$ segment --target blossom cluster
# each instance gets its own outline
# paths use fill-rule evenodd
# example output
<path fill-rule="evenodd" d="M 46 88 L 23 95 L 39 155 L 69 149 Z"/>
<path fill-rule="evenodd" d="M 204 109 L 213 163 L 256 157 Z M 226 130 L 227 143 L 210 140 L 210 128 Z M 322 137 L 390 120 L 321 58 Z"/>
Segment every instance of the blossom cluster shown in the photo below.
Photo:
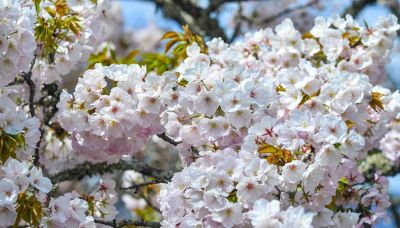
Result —
<path fill-rule="evenodd" d="M 160 123 L 159 113 L 165 109 L 158 98 L 162 94 L 170 90 L 173 84 L 168 82 L 174 80 L 173 75 L 161 77 L 154 74 L 146 74 L 146 69 L 137 65 L 115 65 L 104 67 L 98 64 L 93 70 L 89 70 L 80 78 L 73 96 L 64 91 L 61 95 L 59 106 L 61 111 L 60 120 L 62 127 L 72 133 L 72 146 L 81 155 L 91 161 L 97 162 L 101 161 L 114 162 L 125 156 L 139 151 L 152 135 L 162 133 L 163 129 Z"/>
<path fill-rule="evenodd" d="M 207 44 L 209 55 L 202 54 L 195 44 L 187 49 L 188 58 L 176 69 L 179 76 L 177 84 L 186 86 L 177 86 L 173 96 L 177 108 L 171 107 L 161 115 L 168 134 L 187 145 L 198 147 L 203 145 L 212 146 L 217 143 L 220 148 L 241 143 L 246 129 L 255 121 L 259 121 L 266 110 L 270 115 L 286 118 L 291 110 L 309 111 L 314 115 L 318 113 L 342 116 L 347 125 L 355 125 L 359 131 L 373 130 L 374 137 L 368 137 L 367 147 L 377 146 L 377 140 L 385 133 L 378 129 L 391 120 L 396 107 L 397 93 L 393 95 L 395 99 L 390 103 L 390 91 L 379 86 L 373 87 L 368 81 L 381 75 L 375 70 L 371 70 L 383 63 L 388 54 L 391 46 L 378 46 L 362 44 L 351 47 L 347 37 L 358 37 L 359 41 L 373 39 L 368 36 L 377 36 L 376 40 L 389 40 L 385 43 L 393 43 L 393 35 L 399 27 L 396 18 L 390 17 L 381 20 L 377 27 L 368 29 L 375 32 L 362 32 L 366 29 L 355 27 L 355 23 L 349 16 L 347 20 L 337 19 L 333 22 L 329 19 L 325 22 L 320 18 L 316 18 L 316 25 L 311 31 L 310 38 L 301 39 L 300 33 L 295 30 L 292 23 L 288 20 L 277 26 L 275 34 L 271 29 L 262 30 L 252 35 L 248 34 L 244 42 L 229 46 L 219 39 L 214 39 Z M 340 46 L 327 42 L 324 29 L 342 34 L 337 35 L 343 44 L 340 50 L 333 51 Z M 373 112 L 382 115 L 380 123 L 370 124 L 365 121 Z M 356 57 L 358 50 L 366 51 L 377 59 Z M 349 32 L 348 28 L 360 35 L 343 35 Z M 386 113 L 377 113 L 383 106 L 387 107 Z M 294 136 L 287 135 L 289 142 Z M 355 57 L 356 64 L 350 64 Z M 300 145 L 296 143 L 291 149 Z M 344 30 L 335 29 L 336 26 Z"/>
<path fill-rule="evenodd" d="M 159 197 L 159 201 L 164 218 L 163 225 L 169 228 L 178 224 L 189 227 L 199 225 L 214 227 L 224 226 L 229 227 L 241 224 L 251 224 L 256 227 L 262 227 L 267 224 L 273 227 L 286 227 L 290 224 L 302 227 L 323 227 L 329 225 L 339 227 L 352 227 L 356 225 L 360 218 L 362 222 L 370 222 L 380 216 L 390 204 L 386 194 L 387 182 L 384 177 L 379 177 L 373 187 L 368 190 L 362 190 L 354 195 L 350 194 L 361 186 L 351 184 L 360 182 L 360 180 L 349 182 L 335 182 L 334 177 L 324 173 L 323 167 L 314 166 L 307 169 L 300 166 L 301 162 L 295 161 L 282 168 L 270 164 L 257 156 L 250 157 L 242 152 L 238 153 L 229 148 L 222 151 L 207 152 L 200 158 L 173 178 L 162 190 Z M 353 205 L 357 205 L 358 197 L 361 197 L 362 206 L 368 208 L 372 205 L 379 207 L 377 213 L 368 218 L 361 218 L 360 214 L 350 210 L 334 211 L 327 208 L 347 208 L 347 201 L 351 201 Z M 355 167 L 346 167 L 344 165 L 337 170 L 344 173 L 350 168 L 352 173 L 345 177 L 348 181 L 352 178 L 362 178 Z M 289 181 L 297 178 L 301 180 L 299 186 L 292 187 Z M 336 194 L 336 190 L 346 188 L 347 195 Z M 288 209 L 282 211 L 281 206 Z M 354 177 L 349 175 L 359 175 Z"/>
<path fill-rule="evenodd" d="M 23 71 L 27 71 L 34 56 L 34 52 L 36 47 L 35 37 L 33 28 L 34 14 L 31 8 L 10 0 L 2 0 L 0 3 L 0 16 L 1 20 L 0 27 L 0 61 L 1 65 L 0 72 L 0 86 L 1 88 L 12 82 L 17 74 Z"/>
<path fill-rule="evenodd" d="M 245 41 L 229 45 L 218 39 L 207 42 L 208 54 L 200 53 L 198 46 L 192 45 L 187 50 L 188 57 L 177 69 L 178 79 L 175 94 L 176 103 L 161 114 L 167 134 L 180 141 L 181 155 L 187 166 L 181 173 L 177 174 L 162 192 L 159 199 L 166 225 L 187 224 L 213 224 L 227 227 L 249 223 L 247 211 L 254 211 L 257 199 L 279 200 L 282 208 L 301 207 L 315 215 L 305 227 L 335 225 L 341 227 L 350 227 L 357 224 L 374 223 L 390 204 L 387 193 L 387 180 L 378 175 L 372 183 L 366 183 L 364 176 L 357 170 L 357 161 L 363 159 L 372 148 L 377 148 L 399 110 L 400 94 L 371 84 L 380 74 L 378 70 L 387 57 L 399 26 L 395 17 L 380 18 L 376 28 L 361 28 L 351 17 L 328 19 L 318 18 L 310 33 L 303 36 L 295 30 L 291 21 L 286 20 L 273 30 L 269 29 L 246 35 Z M 193 147 L 200 148 L 200 155 L 193 154 Z M 298 221 L 309 221 L 303 217 Z"/>

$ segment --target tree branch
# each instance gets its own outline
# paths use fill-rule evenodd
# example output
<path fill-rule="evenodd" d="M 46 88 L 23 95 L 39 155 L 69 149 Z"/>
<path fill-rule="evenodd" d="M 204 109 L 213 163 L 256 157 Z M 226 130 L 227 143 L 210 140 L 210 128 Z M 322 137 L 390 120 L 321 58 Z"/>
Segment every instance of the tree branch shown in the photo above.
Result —
<path fill-rule="evenodd" d="M 175 146 L 179 145 L 181 142 L 174 141 L 174 140 L 165 134 L 165 132 L 161 134 L 156 135 L 160 138 L 172 145 Z M 199 153 L 198 149 L 192 146 L 191 149 L 194 154 L 198 154 Z"/>
<path fill-rule="evenodd" d="M 23 76 L 19 76 L 17 75 L 13 82 L 11 82 L 7 85 L 5 86 L 7 87 L 16 85 L 20 85 L 24 83 L 25 82 L 24 78 L 21 77 Z"/>
<path fill-rule="evenodd" d="M 128 190 L 133 189 L 136 193 L 138 189 L 142 187 L 146 187 L 146 186 L 160 183 L 164 183 L 164 180 L 155 179 L 155 180 L 150 181 L 138 184 L 132 183 L 132 186 L 127 187 L 123 188 L 120 189 L 124 190 Z"/>
<path fill-rule="evenodd" d="M 91 176 L 108 173 L 111 173 L 117 170 L 133 170 L 138 172 L 144 175 L 152 177 L 160 181 L 164 181 L 165 182 L 169 181 L 177 170 L 160 170 L 152 167 L 143 162 L 136 159 L 132 159 L 131 161 L 126 161 L 122 160 L 116 163 L 108 164 L 105 162 L 93 164 L 89 162 L 84 163 L 76 166 L 76 167 L 62 171 L 50 177 L 52 183 L 58 183 L 63 181 L 74 180 L 79 180 L 86 176 Z"/>
<path fill-rule="evenodd" d="M 32 70 L 36 60 L 36 55 L 35 53 L 34 57 L 31 62 L 30 67 L 28 72 L 22 72 L 21 76 L 22 76 L 24 80 L 29 87 L 29 110 L 30 114 L 32 117 L 35 116 L 35 109 L 34 104 L 35 104 L 34 100 L 35 92 L 36 89 L 35 84 L 32 79 L 31 77 L 32 75 Z"/>
<path fill-rule="evenodd" d="M 212 11 L 205 10 L 197 6 L 189 0 L 154 0 L 158 7 L 163 11 L 166 16 L 171 18 L 175 20 L 182 25 L 187 24 L 190 28 L 193 31 L 201 36 L 220 37 L 224 40 L 228 40 L 224 31 L 219 25 L 218 20 L 210 15 L 215 9 Z"/>
<path fill-rule="evenodd" d="M 376 3 L 376 0 L 353 0 L 351 5 L 344 11 L 342 15 L 344 16 L 347 14 L 349 14 L 353 16 L 353 17 L 357 17 L 357 16 L 367 5 L 371 4 Z"/>
<path fill-rule="evenodd" d="M 391 200 L 391 204 L 390 209 L 393 215 L 393 218 L 395 219 L 393 219 L 396 225 L 396 227 L 400 227 L 400 216 L 398 211 L 397 210 L 398 204 L 397 204 Z"/>
<path fill-rule="evenodd" d="M 61 89 L 59 89 L 59 85 L 57 83 L 53 83 L 49 84 L 44 84 L 43 86 L 42 93 L 46 94 L 38 100 L 37 105 L 39 105 L 42 107 L 42 111 L 44 116 L 43 119 L 43 123 L 47 126 L 52 127 L 50 121 L 51 123 L 51 120 L 58 111 L 57 105 L 60 99 L 61 91 Z"/>
<path fill-rule="evenodd" d="M 22 72 L 21 75 L 24 80 L 28 86 L 29 88 L 29 102 L 28 100 L 29 106 L 29 111 L 31 116 L 34 117 L 35 115 L 35 97 L 36 87 L 34 82 L 32 79 L 32 71 L 36 61 L 37 56 L 36 53 L 35 53 L 30 65 L 29 71 L 27 72 Z M 40 166 L 39 161 L 40 157 L 39 154 L 39 150 L 42 138 L 43 132 L 40 128 L 41 134 L 41 135 L 38 142 L 37 142 L 33 157 L 33 164 L 36 166 Z"/>
<path fill-rule="evenodd" d="M 311 0 L 308 2 L 300 5 L 294 6 L 296 7 L 287 8 L 284 10 L 276 14 L 266 18 L 260 19 L 247 17 L 243 15 L 242 16 L 241 18 L 251 25 L 255 25 L 258 26 L 270 23 L 288 14 L 301 10 L 308 8 L 319 3 L 319 0 Z"/>
<path fill-rule="evenodd" d="M 151 222 L 139 220 L 134 221 L 130 220 L 124 220 L 119 222 L 113 221 L 106 221 L 95 219 L 94 222 L 96 223 L 105 225 L 110 226 L 114 228 L 121 228 L 127 226 L 139 226 L 146 227 L 157 228 L 161 227 L 160 223 L 158 222 Z"/>
<path fill-rule="evenodd" d="M 239 7 L 237 15 L 235 19 L 236 20 L 236 24 L 232 35 L 230 38 L 229 43 L 232 43 L 239 34 L 241 31 L 241 29 L 243 21 L 243 7 L 241 3 L 239 3 Z"/>
<path fill-rule="evenodd" d="M 398 1 L 389 1 L 391 2 L 387 3 L 387 5 L 393 14 L 398 18 L 400 18 L 400 5 Z"/>
<path fill-rule="evenodd" d="M 288 8 L 270 17 L 266 18 L 262 20 L 262 23 L 265 24 L 269 23 L 287 14 L 304 9 L 305 9 L 314 5 L 318 3 L 320 1 L 318 0 L 312 0 L 307 3 L 300 5 L 297 6 L 292 8 Z"/>
<path fill-rule="evenodd" d="M 157 136 L 162 139 L 166 142 L 167 142 L 172 145 L 175 146 L 179 145 L 181 142 L 174 141 L 173 139 L 169 137 L 164 133 L 160 134 L 157 135 Z"/>
<path fill-rule="evenodd" d="M 154 210 L 161 214 L 162 213 L 160 209 L 154 205 L 153 204 L 150 200 L 150 199 L 146 197 L 142 191 L 139 191 L 138 193 L 141 198 L 145 200 L 145 201 L 148 205 L 149 206 Z"/>

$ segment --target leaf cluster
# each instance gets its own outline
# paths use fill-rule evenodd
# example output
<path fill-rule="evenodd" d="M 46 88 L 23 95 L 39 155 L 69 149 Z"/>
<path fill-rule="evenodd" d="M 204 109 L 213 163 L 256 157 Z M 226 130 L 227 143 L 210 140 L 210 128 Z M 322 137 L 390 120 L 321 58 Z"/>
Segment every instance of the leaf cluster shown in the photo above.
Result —
<path fill-rule="evenodd" d="M 15 222 L 14 227 L 18 227 L 19 223 L 23 220 L 35 228 L 40 227 L 40 222 L 42 217 L 43 211 L 42 205 L 41 204 L 34 194 L 30 194 L 23 192 L 18 195 L 16 211 L 17 212 L 17 216 Z"/>
<path fill-rule="evenodd" d="M 53 5 L 48 6 L 43 9 L 50 17 L 41 16 L 40 14 L 42 10 L 40 7 L 40 2 L 43 0 L 35 0 L 35 6 L 37 14 L 37 19 L 35 29 L 35 33 L 36 39 L 42 49 L 42 55 L 49 58 L 50 62 L 53 62 L 54 56 L 57 50 L 58 46 L 61 41 L 72 41 L 73 37 L 70 35 L 74 34 L 78 38 L 80 34 L 82 29 L 80 22 L 79 15 L 71 10 L 67 5 L 66 0 L 52 0 L 48 1 Z"/>
<path fill-rule="evenodd" d="M 291 162 L 293 159 L 293 157 L 290 151 L 288 150 L 277 147 L 271 145 L 266 143 L 262 143 L 258 148 L 258 152 L 260 156 L 265 158 L 269 164 L 273 164 L 279 166 L 283 166 L 287 163 Z"/>
<path fill-rule="evenodd" d="M 166 42 L 164 53 L 142 53 L 138 50 L 133 50 L 125 56 L 119 57 L 116 56 L 115 50 L 108 46 L 104 47 L 101 52 L 93 54 L 89 57 L 88 64 L 89 69 L 93 68 L 96 63 L 100 63 L 104 65 L 119 64 L 136 64 L 145 65 L 148 71 L 153 71 L 160 74 L 173 69 L 179 65 L 187 57 L 186 48 L 195 43 L 199 46 L 202 53 L 207 53 L 207 48 L 203 41 L 202 37 L 191 32 L 188 26 L 183 26 L 183 32 L 168 31 L 161 37 L 160 41 L 164 40 L 168 41 Z"/>

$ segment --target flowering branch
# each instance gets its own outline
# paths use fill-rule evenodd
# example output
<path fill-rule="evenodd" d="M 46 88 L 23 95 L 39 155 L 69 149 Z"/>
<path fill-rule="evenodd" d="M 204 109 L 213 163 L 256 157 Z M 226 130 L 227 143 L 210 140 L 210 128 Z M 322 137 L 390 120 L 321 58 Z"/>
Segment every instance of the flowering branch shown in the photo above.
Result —
<path fill-rule="evenodd" d="M 124 220 L 120 222 L 117 223 L 114 219 L 114 221 L 104 221 L 95 219 L 94 222 L 96 223 L 105 225 L 110 226 L 114 228 L 119 228 L 127 226 L 138 226 L 156 228 L 161 227 L 160 223 L 158 222 L 151 222 L 139 220 L 134 221 L 128 220 Z"/>

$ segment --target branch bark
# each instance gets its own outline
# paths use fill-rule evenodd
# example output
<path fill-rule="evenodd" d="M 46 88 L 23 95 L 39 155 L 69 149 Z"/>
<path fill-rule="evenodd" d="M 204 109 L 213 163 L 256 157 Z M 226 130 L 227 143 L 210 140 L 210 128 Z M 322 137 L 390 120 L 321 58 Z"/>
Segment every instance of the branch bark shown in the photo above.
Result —
<path fill-rule="evenodd" d="M 99 175 L 107 173 L 111 173 L 117 170 L 133 170 L 138 172 L 146 176 L 152 177 L 160 181 L 166 182 L 169 181 L 177 170 L 160 170 L 152 167 L 143 162 L 136 159 L 131 159 L 133 160 L 127 161 L 122 160 L 116 163 L 108 164 L 105 162 L 93 164 L 89 162 L 84 163 L 76 166 L 76 167 L 62 171 L 50 177 L 52 183 L 59 183 L 64 181 L 75 180 L 79 180 L 86 176 L 90 176 Z"/>
<path fill-rule="evenodd" d="M 136 221 L 130 220 L 124 220 L 119 222 L 113 221 L 106 221 L 95 219 L 94 222 L 96 223 L 110 226 L 114 228 L 121 228 L 127 226 L 137 226 L 146 227 L 157 228 L 161 227 L 160 223 L 158 222 L 151 222 L 139 220 L 134 220 Z"/>
<path fill-rule="evenodd" d="M 30 67 L 28 72 L 22 72 L 21 76 L 22 76 L 25 82 L 29 87 L 29 110 L 30 114 L 32 117 L 35 116 L 35 112 L 34 103 L 35 105 L 34 98 L 36 89 L 35 84 L 31 78 L 32 74 L 33 67 L 36 61 L 36 55 L 35 53 L 34 57 L 31 62 Z"/>
<path fill-rule="evenodd" d="M 396 225 L 396 227 L 400 227 L 400 215 L 397 208 L 398 208 L 399 205 L 392 199 L 391 200 L 391 204 L 390 209 L 393 215 L 394 221 Z"/>
<path fill-rule="evenodd" d="M 38 55 L 34 54 L 34 57 L 31 62 L 30 67 L 28 72 L 22 72 L 21 75 L 27 85 L 28 85 L 29 89 L 29 102 L 28 100 L 30 116 L 34 117 L 35 115 L 35 99 L 36 87 L 34 82 L 32 79 L 32 71 L 36 61 L 37 56 Z M 41 134 L 41 135 L 38 142 L 37 142 L 33 157 L 33 163 L 36 167 L 40 165 L 39 161 L 40 157 L 39 154 L 39 150 L 42 138 L 43 131 L 40 128 Z"/>
<path fill-rule="evenodd" d="M 376 3 L 376 0 L 353 0 L 351 5 L 344 11 L 342 15 L 344 16 L 347 14 L 349 14 L 353 16 L 353 17 L 357 17 L 357 16 L 367 5 L 371 4 Z"/>
<path fill-rule="evenodd" d="M 227 37 L 224 31 L 220 26 L 217 19 L 210 16 L 219 6 L 216 8 L 212 8 L 208 10 L 205 10 L 197 6 L 189 0 L 155 0 L 155 2 L 164 13 L 168 17 L 172 18 L 182 25 L 188 25 L 192 31 L 202 36 L 216 37 L 220 37 L 224 40 L 227 40 Z"/>
<path fill-rule="evenodd" d="M 387 5 L 393 14 L 398 18 L 400 18 L 400 3 L 398 1 L 394 0 L 392 2 L 391 0 L 388 4 L 387 2 Z"/>
<path fill-rule="evenodd" d="M 160 134 L 157 135 L 157 136 L 170 144 L 174 146 L 176 146 L 180 144 L 180 142 L 175 141 L 171 138 L 169 137 L 164 133 Z"/>
<path fill-rule="evenodd" d="M 283 16 L 291 13 L 297 11 L 305 9 L 314 5 L 318 3 L 320 1 L 318 0 L 312 0 L 304 4 L 296 6 L 297 7 L 289 8 L 284 10 L 279 13 L 267 18 L 263 19 L 262 22 L 263 23 L 269 23 Z"/>
<path fill-rule="evenodd" d="M 132 183 L 132 185 L 128 187 L 122 188 L 120 189 L 124 190 L 128 190 L 133 189 L 136 193 L 139 188 L 146 187 L 146 186 L 155 184 L 164 183 L 164 180 L 155 179 L 155 180 L 150 181 L 142 183 L 136 184 L 137 183 Z"/>

